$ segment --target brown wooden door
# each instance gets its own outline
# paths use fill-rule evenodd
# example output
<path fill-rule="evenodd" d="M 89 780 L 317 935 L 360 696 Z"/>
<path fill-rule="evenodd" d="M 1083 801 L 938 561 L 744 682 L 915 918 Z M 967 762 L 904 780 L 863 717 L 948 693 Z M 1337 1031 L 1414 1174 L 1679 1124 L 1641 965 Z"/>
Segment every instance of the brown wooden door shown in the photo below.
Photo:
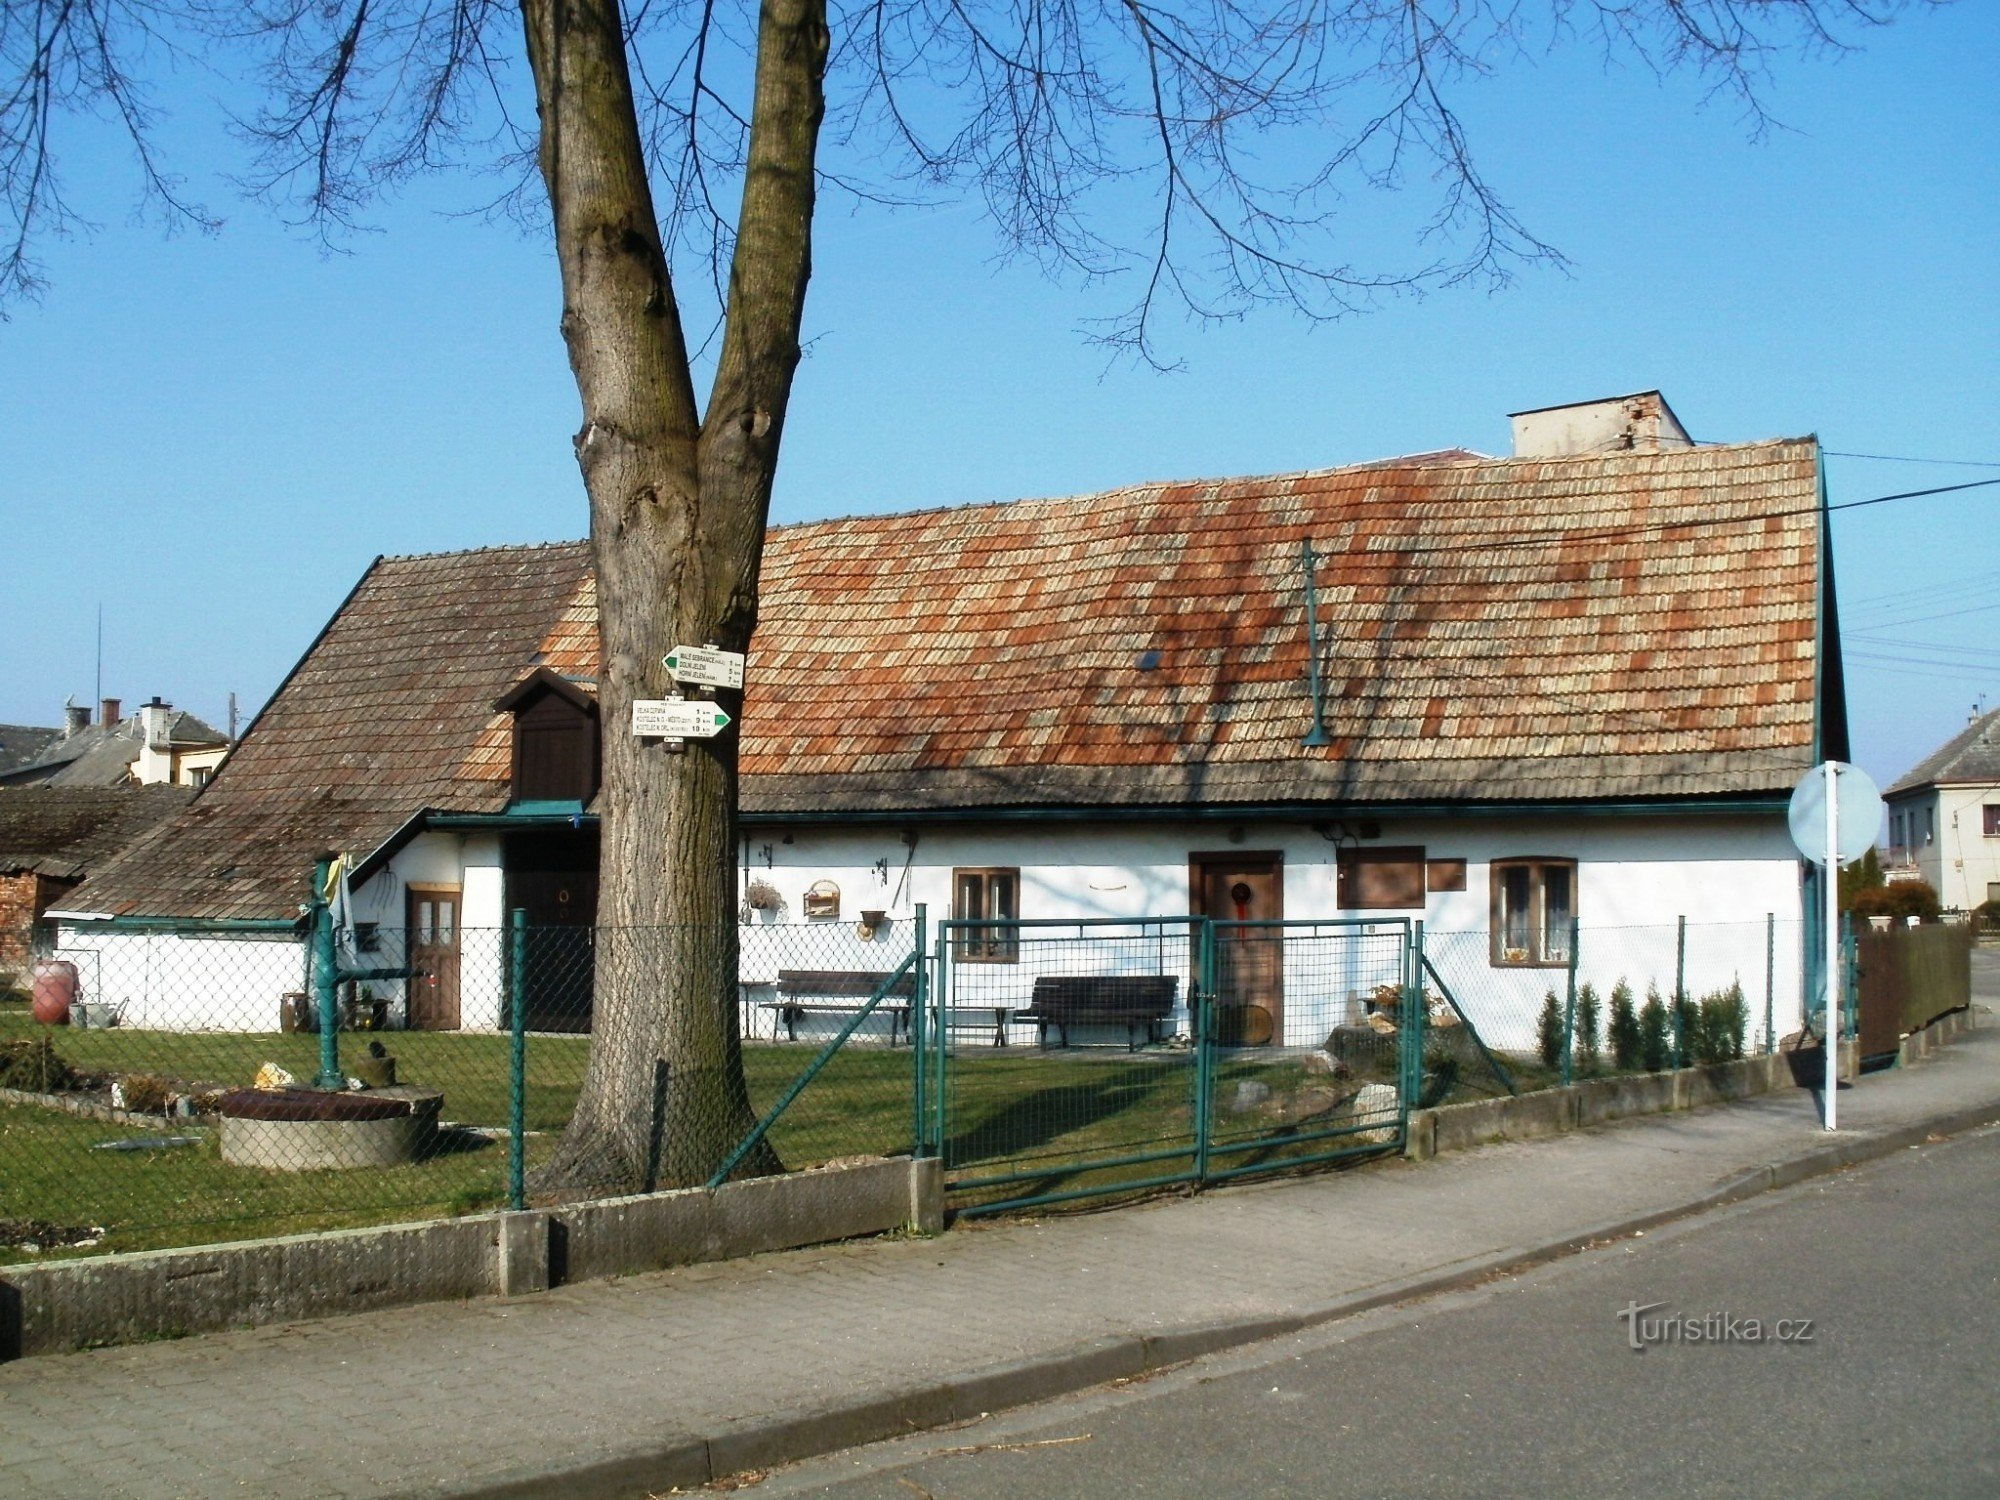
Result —
<path fill-rule="evenodd" d="M 511 835 L 506 842 L 506 909 L 524 912 L 527 926 L 524 981 L 526 1024 L 533 1031 L 587 1032 L 591 1027 L 599 844 L 597 829 L 541 831 Z"/>
<path fill-rule="evenodd" d="M 1281 930 L 1223 926 L 1216 928 L 1215 1000 L 1223 1009 L 1217 1037 L 1226 1044 L 1257 1044 L 1283 1041 L 1283 943 Z M 1194 911 L 1220 923 L 1281 921 L 1283 917 L 1282 855 L 1275 851 L 1191 855 L 1191 899 Z"/>
<path fill-rule="evenodd" d="M 422 973 L 409 981 L 408 1027 L 419 1030 L 458 1030 L 461 1024 L 460 995 L 461 888 L 410 885 L 407 892 L 408 964 Z"/>

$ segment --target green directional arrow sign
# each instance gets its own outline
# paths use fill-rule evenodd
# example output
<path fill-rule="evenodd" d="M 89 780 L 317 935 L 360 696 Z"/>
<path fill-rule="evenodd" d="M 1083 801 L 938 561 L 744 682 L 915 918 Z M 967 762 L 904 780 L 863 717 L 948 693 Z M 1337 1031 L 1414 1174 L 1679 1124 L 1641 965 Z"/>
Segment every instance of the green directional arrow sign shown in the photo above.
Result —
<path fill-rule="evenodd" d="M 680 739 L 714 737 L 732 722 L 729 715 L 712 702 L 671 698 L 655 700 L 633 700 L 632 732 L 635 736 Z"/>
<path fill-rule="evenodd" d="M 743 654 L 712 647 L 684 645 L 676 645 L 662 660 L 664 665 L 677 681 L 738 690 L 743 686 L 745 658 Z"/>

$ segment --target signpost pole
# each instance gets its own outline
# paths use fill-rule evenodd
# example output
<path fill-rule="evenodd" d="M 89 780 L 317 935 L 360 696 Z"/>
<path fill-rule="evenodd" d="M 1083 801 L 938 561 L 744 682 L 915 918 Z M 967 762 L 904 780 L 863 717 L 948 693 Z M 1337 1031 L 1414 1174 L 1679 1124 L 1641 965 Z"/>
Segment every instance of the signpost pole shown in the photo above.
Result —
<path fill-rule="evenodd" d="M 1825 765 L 1825 861 L 1823 867 L 1824 892 L 1825 1004 L 1825 1082 L 1824 1127 L 1829 1133 L 1837 1130 L 1837 1094 L 1840 1050 L 1838 877 L 1840 868 L 1838 829 L 1838 765 L 1830 759 Z"/>

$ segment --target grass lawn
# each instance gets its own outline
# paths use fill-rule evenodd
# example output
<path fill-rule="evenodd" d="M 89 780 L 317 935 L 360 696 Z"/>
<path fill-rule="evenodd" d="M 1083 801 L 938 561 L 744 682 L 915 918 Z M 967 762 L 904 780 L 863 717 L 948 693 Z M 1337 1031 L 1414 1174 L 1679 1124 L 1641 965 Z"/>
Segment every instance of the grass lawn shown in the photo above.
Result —
<path fill-rule="evenodd" d="M 201 1137 L 198 1145 L 130 1152 L 93 1150 L 101 1142 L 144 1137 L 148 1132 L 23 1106 L 0 1106 L 0 1217 L 107 1230 L 100 1251 L 152 1248 L 482 1210 L 505 1202 L 506 1144 L 461 1134 L 447 1138 L 462 1147 L 404 1167 L 356 1172 L 274 1173 L 223 1163 L 212 1130 L 195 1121 L 177 1132 Z M 1189 1165 L 1194 1147 L 1195 1059 L 1187 1050 L 1082 1048 L 1046 1051 L 965 1046 L 950 1054 L 946 1162 L 952 1177 L 1023 1176 L 1004 1196 L 1171 1174 Z M 1342 1085 L 1307 1070 L 1299 1053 L 1244 1050 L 1220 1055 L 1210 1100 L 1210 1132 L 1218 1166 L 1269 1164 L 1341 1147 L 1314 1134 L 1338 1123 L 1338 1106 L 1359 1082 L 1390 1080 L 1378 1065 Z M 244 1086 L 267 1061 L 309 1080 L 319 1069 L 317 1036 L 38 1027 L 20 1005 L 0 1004 L 0 1040 L 49 1034 L 61 1058 L 86 1073 L 156 1074 L 185 1085 Z M 788 1167 L 806 1167 L 841 1157 L 901 1154 L 912 1148 L 912 1050 L 859 1044 L 839 1053 L 780 1121 L 770 1137 Z M 378 1037 L 397 1058 L 399 1081 L 442 1089 L 444 1120 L 493 1130 L 509 1119 L 509 1038 L 483 1033 L 387 1032 Z M 587 1060 L 588 1037 L 538 1034 L 528 1041 L 526 1101 L 530 1165 L 551 1148 L 574 1107 Z M 817 1046 L 749 1042 L 743 1054 L 752 1107 L 761 1116 L 815 1056 Z M 1090 1163 L 1153 1152 L 1177 1153 L 1177 1158 L 1103 1168 Z M 1519 1088 L 1546 1084 L 1540 1070 L 1509 1057 Z M 343 1059 L 367 1045 L 367 1033 L 340 1035 Z M 0 1246 L 0 1261 L 21 1256 Z"/>
<path fill-rule="evenodd" d="M 504 1141 L 452 1134 L 453 1149 L 419 1162 L 384 1170 L 283 1173 L 236 1167 L 221 1160 L 212 1128 L 195 1121 L 163 1133 L 201 1137 L 199 1145 L 127 1152 L 93 1150 L 102 1142 L 144 1138 L 157 1133 L 19 1105 L 0 1107 L 0 1218 L 107 1231 L 96 1252 L 146 1249 L 477 1211 L 505 1204 L 508 1156 Z M 267 1061 L 309 1080 L 319 1069 L 317 1036 L 39 1027 L 20 1005 L 0 1005 L 0 1041 L 49 1035 L 59 1056 L 77 1071 L 122 1075 L 146 1073 L 191 1085 L 243 1087 Z M 912 1145 L 911 1051 L 860 1046 L 839 1055 L 780 1121 L 770 1137 L 786 1164 L 801 1168 L 839 1157 L 907 1152 Z M 398 1059 L 398 1080 L 442 1089 L 445 1121 L 489 1129 L 505 1127 L 509 1111 L 509 1038 L 497 1034 L 389 1032 L 378 1037 Z M 588 1054 L 587 1036 L 530 1036 L 525 1095 L 529 1167 L 550 1150 L 574 1108 Z M 816 1047 L 752 1043 L 745 1046 L 745 1069 L 753 1110 L 766 1111 L 810 1062 Z M 341 1034 L 343 1059 L 367 1044 L 368 1035 Z M 31 1258 L 0 1244 L 0 1262 Z"/>
<path fill-rule="evenodd" d="M 505 1198 L 506 1152 L 504 1143 L 453 1138 L 454 1148 L 425 1161 L 365 1172 L 275 1172 L 234 1166 L 221 1161 L 214 1130 L 196 1127 L 170 1132 L 141 1131 L 28 1106 L 0 1106 L 0 1220 L 34 1220 L 76 1230 L 104 1229 L 100 1252 L 148 1249 L 464 1213 L 502 1206 Z M 102 1142 L 194 1136 L 198 1144 L 136 1151 L 95 1150 Z M 0 1263 L 38 1258 L 11 1246 L 0 1246 Z"/>

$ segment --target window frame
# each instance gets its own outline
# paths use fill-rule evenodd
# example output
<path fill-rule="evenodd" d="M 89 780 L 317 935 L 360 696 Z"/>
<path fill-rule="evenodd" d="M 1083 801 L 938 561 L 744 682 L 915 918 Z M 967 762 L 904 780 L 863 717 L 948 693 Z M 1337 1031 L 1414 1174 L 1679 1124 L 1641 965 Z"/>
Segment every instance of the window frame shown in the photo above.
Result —
<path fill-rule="evenodd" d="M 2000 838 L 2000 803 L 1982 803 L 1982 835 L 1987 838 Z"/>
<path fill-rule="evenodd" d="M 1020 921 L 1020 868 L 988 866 L 952 868 L 951 908 L 955 924 L 1012 924 Z M 1019 926 L 1008 925 L 982 935 L 980 926 L 963 925 L 956 928 L 953 951 L 956 962 L 1013 964 L 1019 961 Z M 1011 892 L 1011 911 L 1002 914 L 996 911 L 995 893 L 1004 881 Z M 976 912 L 964 911 L 968 882 L 977 882 Z"/>
<path fill-rule="evenodd" d="M 1514 969 L 1568 969 L 1572 958 L 1566 941 L 1559 954 L 1552 954 L 1547 927 L 1547 871 L 1559 869 L 1566 873 L 1568 889 L 1568 921 L 1576 921 L 1579 909 L 1579 868 L 1577 859 L 1557 856 L 1514 856 L 1489 862 L 1489 927 L 1491 967 Z M 1506 946 L 1506 874 L 1519 870 L 1527 871 L 1529 906 L 1529 943 L 1524 957 L 1510 957 L 1512 950 Z"/>

